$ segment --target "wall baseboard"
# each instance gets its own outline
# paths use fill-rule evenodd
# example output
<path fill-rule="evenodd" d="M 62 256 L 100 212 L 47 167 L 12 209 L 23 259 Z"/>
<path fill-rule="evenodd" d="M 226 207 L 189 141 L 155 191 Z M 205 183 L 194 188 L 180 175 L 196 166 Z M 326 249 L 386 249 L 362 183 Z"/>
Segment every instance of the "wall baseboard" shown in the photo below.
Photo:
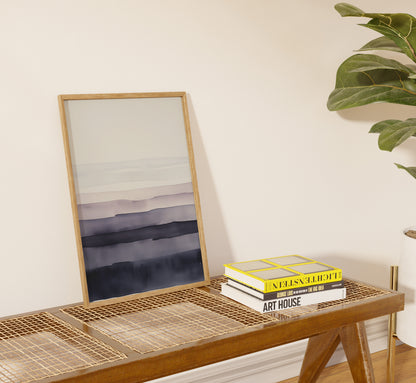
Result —
<path fill-rule="evenodd" d="M 306 348 L 307 340 L 302 340 L 296 342 L 218 363 L 151 381 L 153 383 L 249 383 L 260 381 L 263 383 L 273 383 L 297 376 L 300 370 L 303 358 L 304 352 Z M 387 326 L 388 321 L 387 317 L 381 317 L 366 322 L 366 328 L 369 345 L 371 353 L 379 351 L 387 348 Z M 339 346 L 329 362 L 328 366 L 340 363 L 346 360 L 345 355 L 341 346 Z"/>

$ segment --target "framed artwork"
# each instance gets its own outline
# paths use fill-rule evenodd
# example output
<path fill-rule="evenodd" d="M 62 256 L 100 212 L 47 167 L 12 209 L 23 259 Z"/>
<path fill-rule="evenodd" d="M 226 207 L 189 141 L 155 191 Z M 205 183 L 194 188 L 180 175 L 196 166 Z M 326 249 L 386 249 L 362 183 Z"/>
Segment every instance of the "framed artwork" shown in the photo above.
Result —
<path fill-rule="evenodd" d="M 209 280 L 204 237 L 185 92 L 158 93 L 59 95 L 59 101 L 78 253 L 85 306 L 89 307 L 208 284 Z"/>

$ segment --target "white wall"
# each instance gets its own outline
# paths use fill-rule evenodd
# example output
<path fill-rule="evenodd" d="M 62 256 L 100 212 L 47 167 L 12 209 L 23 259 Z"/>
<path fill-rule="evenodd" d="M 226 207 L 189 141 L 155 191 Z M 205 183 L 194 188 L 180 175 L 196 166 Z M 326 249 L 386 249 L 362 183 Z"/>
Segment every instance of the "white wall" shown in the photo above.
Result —
<path fill-rule="evenodd" d="M 392 154 L 377 150 L 377 137 L 367 134 L 372 122 L 391 117 L 410 117 L 415 110 L 409 107 L 377 105 L 339 113 L 326 110 L 327 97 L 334 85 L 336 70 L 341 61 L 377 34 L 355 25 L 363 20 L 342 19 L 332 8 L 336 1 L 203 0 L 1 0 L 0 5 L 0 106 L 2 205 L 1 218 L 0 317 L 82 300 L 57 100 L 57 94 L 117 92 L 186 91 L 188 95 L 210 270 L 212 275 L 221 273 L 223 262 L 294 253 L 320 258 L 344 268 L 347 275 L 387 286 L 389 265 L 397 262 L 401 229 L 416 222 L 414 199 L 416 182 L 394 166 L 393 162 L 416 165 L 415 144 L 407 144 Z M 367 11 L 416 12 L 414 0 L 361 0 L 357 5 Z"/>

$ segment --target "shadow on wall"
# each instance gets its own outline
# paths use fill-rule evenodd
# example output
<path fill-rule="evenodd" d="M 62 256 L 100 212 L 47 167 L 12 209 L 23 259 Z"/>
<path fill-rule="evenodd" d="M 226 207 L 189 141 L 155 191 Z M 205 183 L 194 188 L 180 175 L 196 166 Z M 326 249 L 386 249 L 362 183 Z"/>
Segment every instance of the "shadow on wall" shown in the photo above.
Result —
<path fill-rule="evenodd" d="M 356 255 L 352 258 L 341 254 L 333 254 L 326 256 L 327 255 L 322 256 L 310 257 L 336 267 L 341 268 L 345 277 L 368 283 L 383 288 L 390 288 L 390 265 L 367 260 L 366 258 L 375 258 L 372 256 L 367 256 L 364 254 L 360 255 Z"/>
<path fill-rule="evenodd" d="M 223 264 L 233 262 L 234 258 L 220 204 L 206 153 L 190 95 L 187 95 L 190 122 L 194 153 L 197 170 L 197 175 L 203 222 L 210 276 L 223 274 L 224 270 Z"/>
<path fill-rule="evenodd" d="M 416 112 L 414 107 L 405 105 L 389 103 L 377 103 L 344 110 L 337 112 L 339 116 L 345 120 L 351 121 L 368 122 L 368 127 L 367 132 L 369 131 L 373 124 L 383 120 L 392 119 L 405 120 L 409 118 L 416 118 Z M 416 161 L 416 140 L 407 140 L 399 146 L 401 147 L 394 150 L 399 150 L 411 159 L 411 166 L 413 166 Z"/>

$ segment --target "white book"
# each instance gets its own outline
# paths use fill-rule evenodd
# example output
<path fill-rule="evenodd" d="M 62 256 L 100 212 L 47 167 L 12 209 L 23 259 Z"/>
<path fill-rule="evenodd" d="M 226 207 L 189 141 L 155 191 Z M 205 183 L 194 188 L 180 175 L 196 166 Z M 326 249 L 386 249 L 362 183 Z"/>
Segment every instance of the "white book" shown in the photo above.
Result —
<path fill-rule="evenodd" d="M 324 283 L 316 285 L 296 288 L 292 289 L 276 291 L 264 293 L 253 288 L 249 286 L 243 284 L 228 277 L 227 284 L 245 292 L 258 298 L 262 300 L 268 300 L 275 299 L 297 295 L 307 294 L 308 293 L 322 291 L 326 290 L 344 288 L 344 280 L 328 283 Z"/>
<path fill-rule="evenodd" d="M 314 304 L 330 301 L 342 299 L 346 298 L 346 287 L 310 293 L 294 296 L 268 300 L 266 301 L 255 297 L 243 291 L 231 286 L 224 282 L 221 286 L 221 294 L 228 297 L 253 309 L 262 313 L 277 311 L 286 309 Z"/>

